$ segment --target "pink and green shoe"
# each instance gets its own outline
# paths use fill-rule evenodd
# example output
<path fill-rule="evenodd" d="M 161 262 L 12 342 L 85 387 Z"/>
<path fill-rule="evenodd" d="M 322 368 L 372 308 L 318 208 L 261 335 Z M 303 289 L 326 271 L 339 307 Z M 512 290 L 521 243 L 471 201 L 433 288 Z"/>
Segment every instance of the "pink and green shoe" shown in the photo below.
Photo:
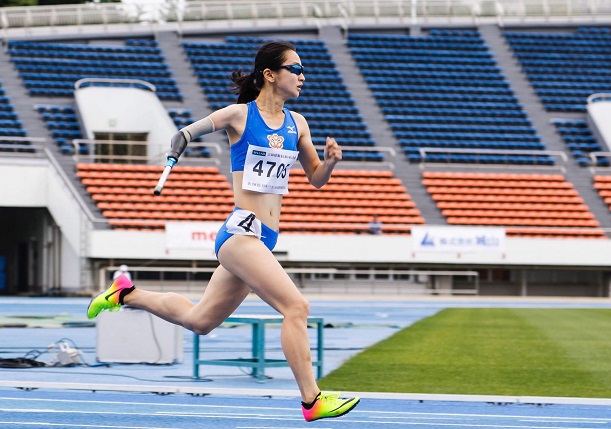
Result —
<path fill-rule="evenodd" d="M 114 311 L 118 311 L 123 304 L 123 297 L 135 289 L 135 287 L 125 275 L 121 275 L 115 279 L 108 289 L 99 294 L 90 301 L 87 311 L 87 317 L 91 319 L 95 318 L 98 314 L 104 310 Z"/>
<path fill-rule="evenodd" d="M 308 404 L 302 403 L 302 410 L 305 420 L 309 422 L 325 418 L 339 417 L 351 411 L 360 402 L 360 398 L 356 397 L 348 398 L 339 397 L 340 393 L 330 392 L 320 392 L 312 404 Z"/>

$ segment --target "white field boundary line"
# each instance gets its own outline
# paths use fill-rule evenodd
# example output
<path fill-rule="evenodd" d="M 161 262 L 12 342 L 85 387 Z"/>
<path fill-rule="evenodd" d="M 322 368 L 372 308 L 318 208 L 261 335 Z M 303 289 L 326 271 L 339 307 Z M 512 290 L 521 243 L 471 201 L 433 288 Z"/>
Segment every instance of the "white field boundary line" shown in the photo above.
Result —
<path fill-rule="evenodd" d="M 4 380 L 0 382 L 0 387 L 24 389 L 55 389 L 70 390 L 103 391 L 176 394 L 180 393 L 198 395 L 288 397 L 300 397 L 299 390 L 287 390 L 268 388 L 219 388 L 159 385 L 138 385 L 87 383 L 71 383 Z M 548 397 L 534 396 L 506 396 L 482 395 L 432 394 L 400 393 L 368 392 L 341 392 L 351 396 L 355 395 L 362 398 L 396 400 L 439 401 L 502 403 L 531 404 L 599 405 L 604 406 L 611 406 L 611 399 L 605 398 Z"/>

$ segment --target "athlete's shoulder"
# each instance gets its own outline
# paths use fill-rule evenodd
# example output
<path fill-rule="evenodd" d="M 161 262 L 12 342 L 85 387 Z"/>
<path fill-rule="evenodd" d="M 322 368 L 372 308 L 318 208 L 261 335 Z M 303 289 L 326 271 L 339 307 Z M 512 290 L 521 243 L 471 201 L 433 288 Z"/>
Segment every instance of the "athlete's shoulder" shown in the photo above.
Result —
<path fill-rule="evenodd" d="M 218 110 L 217 112 L 221 112 L 226 115 L 231 116 L 242 116 L 246 115 L 248 111 L 248 107 L 247 104 L 239 103 L 235 103 L 237 104 L 232 104 Z"/>
<path fill-rule="evenodd" d="M 223 128 L 238 128 L 238 125 L 245 122 L 248 112 L 248 108 L 246 104 L 232 104 L 215 111 L 209 115 L 217 130 Z"/>
<path fill-rule="evenodd" d="M 300 129 L 308 127 L 308 124 L 306 118 L 301 114 L 297 112 L 290 110 L 289 110 L 295 122 Z"/>
<path fill-rule="evenodd" d="M 295 111 L 291 110 L 289 110 L 289 111 L 293 117 L 297 120 L 298 118 L 301 121 L 306 121 L 305 117 L 301 114 Z"/>

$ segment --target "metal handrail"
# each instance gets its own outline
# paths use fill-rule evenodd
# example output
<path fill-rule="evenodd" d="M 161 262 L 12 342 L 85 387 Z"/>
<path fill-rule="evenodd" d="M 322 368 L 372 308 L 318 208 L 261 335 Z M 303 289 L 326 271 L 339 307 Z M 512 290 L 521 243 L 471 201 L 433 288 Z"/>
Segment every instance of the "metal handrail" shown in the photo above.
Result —
<path fill-rule="evenodd" d="M 589 153 L 588 155 L 590 159 L 591 165 L 589 168 L 592 175 L 596 174 L 598 170 L 607 171 L 611 171 L 611 166 L 607 167 L 598 165 L 598 157 L 607 157 L 611 158 L 611 152 L 598 151 L 594 151 Z"/>
<path fill-rule="evenodd" d="M 343 269 L 320 267 L 286 267 L 284 270 L 289 274 L 329 274 L 352 275 L 356 276 L 369 274 L 378 275 L 399 275 L 454 276 L 464 276 L 473 280 L 474 289 L 446 289 L 434 288 L 430 289 L 430 293 L 437 293 L 452 292 L 457 294 L 466 293 L 470 293 L 479 294 L 480 288 L 480 273 L 472 270 L 403 270 L 399 269 L 395 270 L 389 269 Z M 213 273 L 217 267 L 194 267 L 150 266 L 129 266 L 130 272 L 171 272 L 194 273 Z M 108 273 L 118 270 L 121 267 L 114 265 L 99 268 L 100 289 L 106 286 L 105 280 Z"/>
<path fill-rule="evenodd" d="M 79 149 L 80 145 L 83 144 L 92 146 L 97 144 L 147 146 L 151 143 L 144 141 L 132 141 L 110 140 L 76 139 L 72 139 L 72 144 L 74 148 L 74 152 L 73 159 L 77 162 L 82 159 L 95 160 L 121 159 L 124 160 L 153 162 L 158 163 L 163 163 L 166 159 L 166 153 L 160 153 L 154 156 L 142 155 L 104 155 L 96 154 L 91 151 L 87 154 L 80 154 Z M 188 147 L 193 148 L 203 147 L 213 149 L 219 155 L 223 153 L 221 144 L 213 142 L 197 142 L 190 143 Z M 220 160 L 215 158 L 197 158 L 198 161 L 202 161 L 211 162 L 220 165 Z M 182 162 L 189 158 L 183 157 L 180 161 Z"/>
<path fill-rule="evenodd" d="M 564 165 L 559 166 L 535 166 L 540 168 L 558 168 L 565 173 L 566 169 L 566 165 L 568 162 L 568 158 L 565 152 L 559 151 L 533 150 L 511 150 L 489 149 L 468 149 L 436 148 L 419 148 L 419 153 L 422 159 L 419 164 L 421 170 L 424 170 L 424 166 L 427 162 L 426 157 L 426 153 L 456 153 L 484 155 L 488 154 L 507 155 L 535 155 L 554 156 L 558 157 L 562 160 Z M 529 165 L 529 168 L 536 167 L 532 165 Z M 468 164 L 460 164 L 464 166 Z"/>
<path fill-rule="evenodd" d="M 591 94 L 587 99 L 587 104 L 589 104 L 601 101 L 611 101 L 611 93 L 594 93 L 596 94 Z"/>
<path fill-rule="evenodd" d="M 43 146 L 30 144 L 29 142 L 44 143 L 47 139 L 39 137 L 22 137 L 0 136 L 0 149 L 11 149 L 14 151 L 1 151 L 0 156 L 40 156 Z M 1 143 L 3 142 L 24 142 L 22 143 Z"/>
<path fill-rule="evenodd" d="M 82 5 L 68 5 L 21 7 L 5 7 L 0 9 L 0 29 L 48 27 L 61 28 L 89 25 L 101 25 L 105 27 L 112 24 L 132 25 L 138 23 L 152 26 L 174 24 L 181 26 L 191 22 L 208 25 L 213 22 L 226 23 L 225 28 L 234 26 L 235 21 L 251 26 L 272 20 L 279 25 L 294 23 L 296 18 L 303 24 L 309 22 L 319 26 L 322 20 L 332 21 L 346 13 L 351 24 L 359 21 L 378 22 L 382 19 L 399 23 L 409 18 L 413 24 L 438 20 L 459 19 L 472 23 L 480 22 L 485 18 L 501 23 L 560 18 L 571 20 L 579 19 L 597 23 L 611 19 L 611 4 L 607 1 L 559 0 L 504 0 L 490 1 L 477 0 L 462 3 L 445 0 L 414 0 L 408 1 L 380 0 L 232 0 L 227 1 L 199 0 L 184 3 L 174 1 L 172 6 L 162 9 L 157 5 L 131 5 L 120 3 L 89 3 Z"/>
<path fill-rule="evenodd" d="M 111 84 L 115 84 L 125 86 L 131 86 L 137 88 L 138 85 L 143 86 L 147 88 L 152 92 L 156 92 L 156 86 L 146 81 L 138 79 L 109 78 L 83 78 L 78 80 L 74 84 L 75 91 L 87 84 L 106 83 Z"/>

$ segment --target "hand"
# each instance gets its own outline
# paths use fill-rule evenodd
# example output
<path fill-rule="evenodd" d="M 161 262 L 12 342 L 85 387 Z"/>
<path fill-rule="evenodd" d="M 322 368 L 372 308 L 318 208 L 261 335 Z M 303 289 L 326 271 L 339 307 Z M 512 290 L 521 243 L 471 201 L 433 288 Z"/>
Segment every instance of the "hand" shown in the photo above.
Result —
<path fill-rule="evenodd" d="M 327 137 L 326 141 L 326 145 L 324 151 L 324 161 L 330 163 L 333 165 L 337 164 L 342 158 L 342 150 L 340 146 L 333 137 Z"/>

